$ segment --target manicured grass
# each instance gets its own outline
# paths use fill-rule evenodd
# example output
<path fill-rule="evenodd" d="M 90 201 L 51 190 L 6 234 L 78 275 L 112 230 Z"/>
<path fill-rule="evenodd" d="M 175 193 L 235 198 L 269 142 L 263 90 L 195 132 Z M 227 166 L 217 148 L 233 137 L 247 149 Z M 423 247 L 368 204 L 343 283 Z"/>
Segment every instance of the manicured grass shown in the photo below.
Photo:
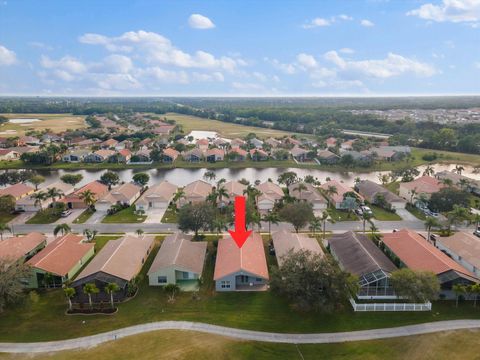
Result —
<path fill-rule="evenodd" d="M 33 217 L 26 221 L 26 224 L 50 224 L 55 222 L 60 219 L 60 215 L 55 209 L 51 208 L 49 208 L 38 211 Z"/>
<path fill-rule="evenodd" d="M 121 237 L 122 236 L 116 235 L 97 235 L 94 240 L 93 242 L 95 243 L 95 253 L 98 253 L 105 245 L 109 240 L 115 240 Z"/>
<path fill-rule="evenodd" d="M 112 215 L 108 215 L 103 218 L 102 223 L 140 223 L 144 222 L 147 217 L 146 215 L 139 215 L 135 214 L 135 208 L 132 206 L 129 207 L 124 209 Z"/>
<path fill-rule="evenodd" d="M 386 188 L 392 192 L 398 195 L 399 190 L 400 182 L 396 181 L 397 182 L 392 182 L 388 184 L 385 185 L 385 189 Z"/>
<path fill-rule="evenodd" d="M 175 120 L 177 124 L 182 125 L 185 134 L 189 134 L 192 130 L 205 131 L 215 131 L 227 138 L 243 137 L 251 133 L 255 133 L 260 138 L 275 137 L 279 137 L 287 135 L 292 135 L 292 133 L 284 131 L 277 130 L 243 125 L 207 119 L 194 116 L 174 113 L 168 113 L 164 116 L 170 120 Z M 308 134 L 298 134 L 299 136 L 308 137 Z"/>
<path fill-rule="evenodd" d="M 176 223 L 178 222 L 177 215 L 176 211 L 170 206 L 169 206 L 165 212 L 163 217 L 161 220 L 162 223 Z"/>
<path fill-rule="evenodd" d="M 6 224 L 10 221 L 14 219 L 14 218 L 19 215 L 9 213 L 7 212 L 0 212 L 0 223 Z"/>
<path fill-rule="evenodd" d="M 373 213 L 375 219 L 382 221 L 399 221 L 403 219 L 397 214 L 393 212 L 388 211 L 377 206 L 373 205 L 370 204 L 369 206 L 371 209 Z"/>
<path fill-rule="evenodd" d="M 24 135 L 26 131 L 32 131 L 30 130 L 41 131 L 48 129 L 56 134 L 71 129 L 79 129 L 88 127 L 85 121 L 85 116 L 81 115 L 63 114 L 9 114 L 0 114 L 10 119 L 13 118 L 32 118 L 42 120 L 41 121 L 25 124 L 16 124 L 6 123 L 0 125 L 0 130 L 1 136 L 17 136 Z M 13 130 L 16 132 L 2 134 L 8 130 Z"/>
<path fill-rule="evenodd" d="M 427 216 L 419 209 L 417 207 L 410 205 L 412 204 L 407 204 L 406 209 L 407 210 L 420 220 L 425 220 Z"/>
<path fill-rule="evenodd" d="M 335 221 L 355 221 L 359 219 L 356 215 L 343 210 L 336 209 L 335 207 L 331 206 L 327 209 L 327 211 L 330 215 L 331 218 Z"/>
<path fill-rule="evenodd" d="M 73 223 L 78 224 L 82 224 L 86 222 L 94 213 L 95 212 L 88 208 L 77 217 L 73 222 Z"/>
<path fill-rule="evenodd" d="M 436 333 L 432 334 L 371 341 L 363 341 L 333 344 L 279 344 L 237 340 L 220 336 L 187 331 L 159 331 L 127 337 L 113 341 L 88 349 L 36 355 L 3 355 L 0 359 L 17 360 L 27 359 L 46 360 L 59 360 L 63 359 L 78 360 L 86 360 L 95 359 L 102 360 L 129 359 L 133 358 L 137 360 L 158 359 L 197 359 L 201 360 L 220 359 L 255 359 L 259 360 L 306 359 L 364 359 L 377 360 L 424 359 L 428 360 L 449 359 L 477 359 L 480 348 L 479 330 L 461 331 Z"/>

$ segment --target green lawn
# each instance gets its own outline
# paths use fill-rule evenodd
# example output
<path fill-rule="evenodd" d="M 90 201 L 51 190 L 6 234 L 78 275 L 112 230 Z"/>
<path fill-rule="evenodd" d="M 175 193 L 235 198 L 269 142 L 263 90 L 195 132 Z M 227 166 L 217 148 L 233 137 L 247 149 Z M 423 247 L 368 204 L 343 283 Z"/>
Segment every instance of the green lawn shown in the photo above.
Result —
<path fill-rule="evenodd" d="M 177 214 L 173 207 L 171 206 L 169 206 L 165 212 L 163 217 L 161 220 L 162 223 L 177 223 Z"/>
<path fill-rule="evenodd" d="M 73 223 L 78 224 L 82 224 L 86 222 L 94 213 L 95 212 L 88 208 L 77 217 L 73 222 Z"/>
<path fill-rule="evenodd" d="M 8 212 L 0 212 L 0 223 L 6 224 L 10 221 L 14 219 L 14 218 L 19 215 L 12 214 Z"/>
<path fill-rule="evenodd" d="M 370 204 L 369 206 L 371 209 L 373 213 L 375 219 L 382 221 L 399 221 L 403 219 L 400 216 L 393 212 L 388 211 L 380 207 Z"/>
<path fill-rule="evenodd" d="M 213 242 L 209 241 L 207 260 L 203 275 L 204 280 L 197 299 L 188 293 L 179 293 L 174 304 L 168 302 L 165 292 L 160 288 L 148 286 L 147 272 L 159 247 L 160 239 L 157 239 L 156 246 L 148 258 L 140 276 L 140 291 L 135 298 L 120 305 L 118 313 L 112 316 L 96 316 L 81 317 L 64 315 L 67 304 L 61 289 L 42 292 L 38 302 L 26 301 L 8 309 L 0 315 L 0 341 L 37 341 L 69 338 L 97 333 L 136 324 L 164 320 L 181 320 L 196 321 L 255 330 L 296 333 L 342 331 L 397 326 L 431 321 L 463 318 L 480 319 L 480 307 L 474 308 L 471 302 L 461 303 L 457 309 L 454 302 L 435 302 L 433 306 L 434 311 L 422 313 L 353 313 L 348 303 L 344 304 L 331 314 L 295 311 L 285 299 L 270 291 L 266 292 L 218 293 L 214 291 L 213 275 L 215 250 Z M 268 256 L 268 261 L 271 267 L 275 264 L 275 258 Z M 106 242 L 104 238 L 97 240 L 100 244 Z M 207 236 L 206 240 L 212 240 L 216 236 Z"/>
<path fill-rule="evenodd" d="M 147 217 L 146 215 L 138 215 L 134 213 L 135 209 L 134 205 L 124 209 L 112 215 L 108 215 L 103 218 L 102 223 L 143 223 Z"/>
<path fill-rule="evenodd" d="M 399 190 L 400 182 L 396 181 L 397 182 L 392 182 L 388 184 L 385 185 L 385 189 L 386 188 L 392 192 L 398 195 Z"/>
<path fill-rule="evenodd" d="M 427 216 L 419 209 L 417 207 L 410 205 L 412 204 L 407 204 L 406 209 L 416 217 L 420 220 L 425 220 Z"/>
<path fill-rule="evenodd" d="M 109 240 L 115 240 L 121 237 L 120 235 L 97 235 L 94 240 L 93 242 L 95 243 L 95 253 L 98 253 L 105 245 Z"/>
<path fill-rule="evenodd" d="M 358 220 L 358 219 L 357 215 L 348 212 L 343 210 L 336 209 L 335 207 L 331 206 L 327 209 L 327 211 L 332 219 L 336 221 L 354 221 Z"/>
<path fill-rule="evenodd" d="M 129 359 L 143 360 L 158 359 L 196 359 L 200 360 L 221 359 L 239 360 L 250 359 L 262 360 L 305 359 L 330 359 L 379 360 L 424 359 L 428 360 L 451 359 L 477 359 L 480 351 L 480 332 L 476 330 L 457 331 L 371 341 L 365 341 L 331 344 L 287 344 L 265 343 L 232 339 L 221 336 L 187 331 L 159 331 L 127 337 L 106 343 L 93 348 L 71 351 L 34 355 L 0 355 L 1 360 L 19 360 L 27 359 L 44 360 L 89 360 L 93 359 L 104 360 Z"/>
<path fill-rule="evenodd" d="M 54 209 L 52 208 L 49 208 L 38 211 L 33 217 L 26 221 L 26 224 L 50 224 L 55 222 L 61 218 L 60 214 Z"/>

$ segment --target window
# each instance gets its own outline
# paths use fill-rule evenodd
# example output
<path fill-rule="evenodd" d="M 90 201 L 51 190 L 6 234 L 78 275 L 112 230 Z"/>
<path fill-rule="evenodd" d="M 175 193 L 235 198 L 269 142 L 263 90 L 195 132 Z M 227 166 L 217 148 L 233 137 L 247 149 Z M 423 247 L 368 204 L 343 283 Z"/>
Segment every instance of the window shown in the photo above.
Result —
<path fill-rule="evenodd" d="M 182 272 L 182 278 L 185 279 L 189 279 L 189 273 L 187 272 Z"/>
<path fill-rule="evenodd" d="M 221 281 L 220 287 L 223 289 L 229 289 L 231 287 L 230 282 L 231 281 Z"/>
<path fill-rule="evenodd" d="M 157 278 L 159 284 L 163 284 L 167 283 L 167 277 L 165 276 L 158 276 L 158 280 Z"/>
<path fill-rule="evenodd" d="M 262 278 L 258 278 L 257 276 L 256 281 L 257 282 L 261 282 L 264 280 Z"/>

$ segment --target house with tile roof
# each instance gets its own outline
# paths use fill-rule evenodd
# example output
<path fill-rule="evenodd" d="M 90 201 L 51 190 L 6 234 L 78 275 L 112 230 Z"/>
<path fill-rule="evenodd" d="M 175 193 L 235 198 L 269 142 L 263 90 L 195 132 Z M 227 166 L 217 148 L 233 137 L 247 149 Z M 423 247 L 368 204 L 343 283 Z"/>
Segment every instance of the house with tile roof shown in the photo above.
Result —
<path fill-rule="evenodd" d="M 334 153 L 328 150 L 319 150 L 317 154 L 318 159 L 321 164 L 330 165 L 336 164 L 340 159 L 340 157 Z"/>
<path fill-rule="evenodd" d="M 104 196 L 108 193 L 108 186 L 100 182 L 95 180 L 83 186 L 72 193 L 66 196 L 59 201 L 65 203 L 68 209 L 82 209 L 87 208 L 87 206 L 81 197 L 81 194 L 85 192 L 85 191 L 89 191 L 93 193 L 94 197 L 98 200 Z"/>
<path fill-rule="evenodd" d="M 404 209 L 406 206 L 406 200 L 397 195 L 380 185 L 372 181 L 368 180 L 362 180 L 356 184 L 356 188 L 358 192 L 364 199 L 373 204 L 377 204 L 378 202 L 379 196 L 382 196 L 386 203 L 393 209 Z"/>
<path fill-rule="evenodd" d="M 436 241 L 436 247 L 448 255 L 460 265 L 475 275 L 475 276 L 480 278 L 480 239 L 471 233 L 467 232 L 459 231 L 448 237 L 438 237 Z"/>
<path fill-rule="evenodd" d="M 308 202 L 312 204 L 314 211 L 321 211 L 327 209 L 327 201 L 313 185 L 308 183 L 293 183 L 288 188 L 290 196 L 294 197 L 299 200 Z"/>
<path fill-rule="evenodd" d="M 308 251 L 314 256 L 323 257 L 324 253 L 317 240 L 317 239 L 309 237 L 306 234 L 294 233 L 284 229 L 272 233 L 272 239 L 275 251 L 275 255 L 277 260 L 278 265 L 281 267 L 283 263 L 286 256 L 291 252 Z"/>
<path fill-rule="evenodd" d="M 146 190 L 135 203 L 135 207 L 137 211 L 140 210 L 148 212 L 151 209 L 167 209 L 174 196 L 177 191 L 178 187 L 175 185 L 165 180 L 160 183 L 153 185 Z"/>
<path fill-rule="evenodd" d="M 110 283 L 116 283 L 121 289 L 113 294 L 114 301 L 118 302 L 124 300 L 128 295 L 128 284 L 139 274 L 147 259 L 153 247 L 154 241 L 154 236 L 148 236 L 138 237 L 130 235 L 126 235 L 116 240 L 109 240 L 93 259 L 79 274 L 71 286 L 76 289 L 76 294 L 72 301 L 79 303 L 88 303 L 88 297 L 82 290 L 84 285 L 88 283 L 94 283 L 101 292 L 92 296 L 93 302 L 106 302 L 110 301 L 110 295 L 105 293 L 104 289 Z"/>
<path fill-rule="evenodd" d="M 27 287 L 31 288 L 52 287 L 60 287 L 67 281 L 72 280 L 77 273 L 94 255 L 94 243 L 86 243 L 83 236 L 69 233 L 59 237 L 49 244 L 42 250 L 32 257 L 27 263 L 32 269 L 32 274 L 28 281 Z"/>
<path fill-rule="evenodd" d="M 263 291 L 268 289 L 267 285 L 269 278 L 268 270 L 262 237 L 259 233 L 253 231 L 240 249 L 230 235 L 227 235 L 218 242 L 217 253 L 214 274 L 215 287 L 217 291 Z"/>
<path fill-rule="evenodd" d="M 267 152 L 262 149 L 254 148 L 256 149 L 252 149 L 249 151 L 250 157 L 252 160 L 253 161 L 264 161 L 268 160 L 269 156 Z"/>
<path fill-rule="evenodd" d="M 84 158 L 84 162 L 89 163 L 101 163 L 106 161 L 112 156 L 116 154 L 115 150 L 103 149 L 102 150 L 98 150 L 85 156 Z"/>
<path fill-rule="evenodd" d="M 326 182 L 319 187 L 323 190 L 325 195 L 332 205 L 337 209 L 345 209 L 345 200 L 344 195 L 351 192 L 355 193 L 359 200 L 363 202 L 363 197 L 357 193 L 351 188 L 347 186 L 343 183 L 336 180 L 333 180 Z M 335 188 L 336 193 L 328 193 L 329 188 Z"/>
<path fill-rule="evenodd" d="M 445 185 L 441 183 L 438 179 L 428 176 L 422 176 L 410 182 L 401 182 L 399 186 L 399 195 L 408 201 L 414 201 L 419 198 L 422 197 L 429 199 L 433 193 L 440 191 Z"/>
<path fill-rule="evenodd" d="M 4 260 L 12 264 L 22 263 L 28 260 L 46 246 L 47 237 L 43 234 L 38 232 L 31 232 L 25 235 L 10 237 L 0 242 L 0 259 Z"/>
<path fill-rule="evenodd" d="M 234 161 L 245 161 L 247 158 L 248 152 L 238 147 L 232 147 L 229 152 L 229 160 Z"/>
<path fill-rule="evenodd" d="M 328 240 L 328 247 L 333 257 L 338 261 L 339 265 L 342 269 L 351 273 L 359 278 L 359 290 L 356 296 L 360 299 L 392 299 L 396 298 L 395 292 L 389 280 L 390 276 L 397 268 L 393 263 L 366 235 L 350 231 L 341 234 L 333 234 Z"/>
<path fill-rule="evenodd" d="M 141 193 L 141 187 L 133 183 L 124 183 L 111 190 L 96 202 L 95 207 L 98 211 L 107 211 L 114 205 L 118 205 L 131 206 L 139 197 Z"/>
<path fill-rule="evenodd" d="M 393 259 L 399 263 L 400 267 L 406 267 L 415 271 L 429 271 L 436 274 L 441 286 L 440 297 L 448 299 L 455 299 L 456 297 L 452 289 L 453 285 L 458 284 L 468 285 L 480 282 L 480 279 L 473 273 L 466 269 L 433 245 L 424 238 L 414 231 L 409 229 L 403 229 L 396 232 L 383 234 L 383 242 L 386 248 L 387 253 L 391 255 Z"/>
<path fill-rule="evenodd" d="M 179 207 L 189 203 L 196 203 L 205 201 L 207 197 L 212 191 L 213 188 L 212 185 L 202 180 L 197 180 L 185 186 L 183 190 L 184 194 L 184 197 L 179 199 Z"/>
<path fill-rule="evenodd" d="M 270 210 L 272 210 L 276 202 L 280 200 L 284 195 L 282 188 L 278 185 L 272 182 L 267 181 L 256 186 L 256 189 L 262 193 L 258 197 L 257 201 L 257 205 L 259 210 L 264 212 Z"/>
<path fill-rule="evenodd" d="M 204 157 L 203 152 L 201 149 L 195 148 L 184 152 L 182 155 L 183 159 L 188 162 L 198 163 L 198 162 L 202 161 Z"/>
<path fill-rule="evenodd" d="M 222 201 L 225 205 L 229 203 L 234 202 L 235 197 L 238 196 L 245 196 L 244 191 L 246 190 L 247 186 L 237 181 L 231 180 L 221 185 L 221 187 L 225 189 L 229 196 L 227 199 L 222 199 Z"/>
<path fill-rule="evenodd" d="M 213 162 L 223 161 L 225 156 L 225 151 L 219 148 L 210 148 L 212 149 L 207 149 L 204 154 L 205 156 L 206 161 L 208 162 L 215 163 Z"/>
<path fill-rule="evenodd" d="M 165 148 L 162 155 L 162 162 L 167 163 L 173 163 L 178 157 L 180 153 L 176 150 L 172 148 Z"/>
<path fill-rule="evenodd" d="M 45 193 L 49 191 L 49 189 L 55 188 L 63 194 L 58 198 L 55 199 L 55 201 L 61 201 L 63 197 L 69 195 L 74 191 L 74 187 L 61 181 L 56 182 L 52 183 L 45 187 L 40 189 L 29 195 L 23 197 L 16 201 L 16 210 L 30 212 L 37 211 L 41 209 L 49 206 L 53 202 L 53 198 L 48 198 L 43 200 L 41 204 L 31 197 L 35 193 L 41 192 Z"/>
<path fill-rule="evenodd" d="M 164 286 L 168 284 L 176 284 L 184 291 L 193 291 L 198 289 L 198 280 L 201 279 L 206 257 L 207 247 L 207 242 L 192 241 L 192 236 L 179 232 L 166 236 L 147 274 L 149 278 L 149 286 Z"/>
<path fill-rule="evenodd" d="M 19 183 L 12 185 L 0 190 L 0 197 L 3 196 L 11 196 L 16 200 L 18 200 L 35 192 L 35 189 L 32 187 L 23 183 Z"/>

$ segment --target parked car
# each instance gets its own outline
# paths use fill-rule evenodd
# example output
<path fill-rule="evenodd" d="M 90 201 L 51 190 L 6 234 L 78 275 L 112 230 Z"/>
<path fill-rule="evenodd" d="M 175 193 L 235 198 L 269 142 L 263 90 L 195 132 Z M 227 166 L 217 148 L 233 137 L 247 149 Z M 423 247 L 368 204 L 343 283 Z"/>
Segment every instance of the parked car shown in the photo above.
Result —
<path fill-rule="evenodd" d="M 373 215 L 373 214 L 372 210 L 367 206 L 363 205 L 361 206 L 360 207 L 360 208 L 362 212 L 362 214 L 364 213 L 369 215 Z"/>
<path fill-rule="evenodd" d="M 480 229 L 478 229 L 474 231 L 473 234 L 478 237 L 480 237 Z"/>
<path fill-rule="evenodd" d="M 72 214 L 72 211 L 70 210 L 66 210 L 62 211 L 60 216 L 63 217 L 67 217 Z"/>

